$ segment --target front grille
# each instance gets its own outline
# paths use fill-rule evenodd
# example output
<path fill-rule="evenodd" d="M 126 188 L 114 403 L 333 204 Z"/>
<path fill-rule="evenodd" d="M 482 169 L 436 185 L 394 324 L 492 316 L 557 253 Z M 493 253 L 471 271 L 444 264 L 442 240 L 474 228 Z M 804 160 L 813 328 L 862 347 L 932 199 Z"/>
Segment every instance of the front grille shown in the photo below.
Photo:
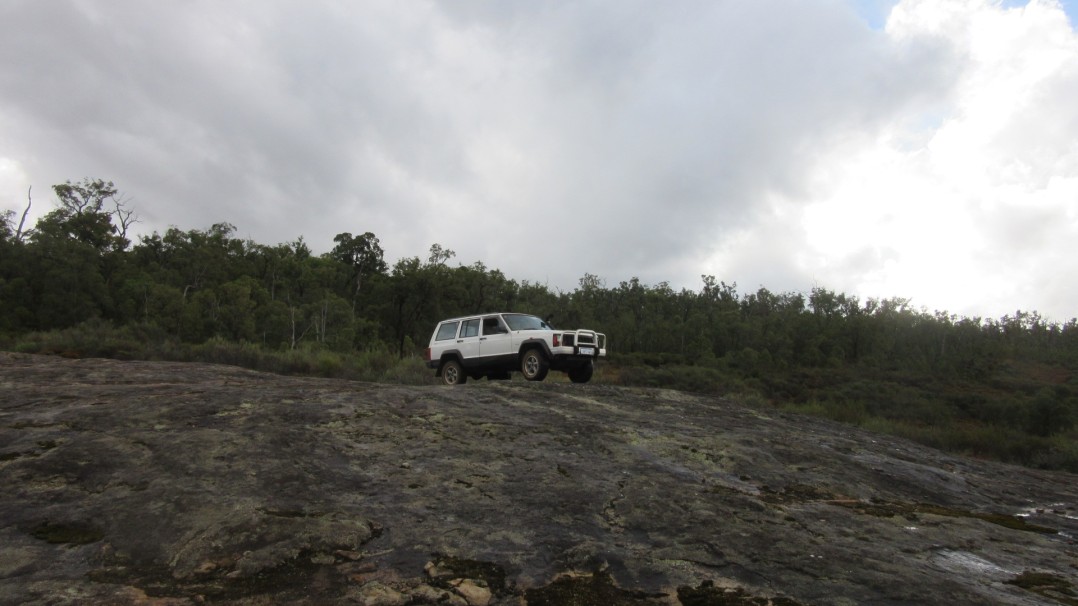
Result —
<path fill-rule="evenodd" d="M 605 337 L 599 333 L 589 332 L 576 332 L 574 333 L 566 333 L 562 335 L 560 341 L 561 345 L 569 347 L 584 346 L 599 347 L 601 350 L 605 345 Z"/>

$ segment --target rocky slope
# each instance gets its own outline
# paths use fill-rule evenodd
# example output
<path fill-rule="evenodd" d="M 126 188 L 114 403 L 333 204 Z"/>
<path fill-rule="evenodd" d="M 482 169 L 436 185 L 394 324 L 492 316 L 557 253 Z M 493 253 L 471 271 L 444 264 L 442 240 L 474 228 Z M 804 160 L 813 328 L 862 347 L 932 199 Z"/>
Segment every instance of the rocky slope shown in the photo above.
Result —
<path fill-rule="evenodd" d="M 830 422 L 740 406 L 727 400 L 669 392 L 559 383 L 475 382 L 457 388 L 389 386 L 263 374 L 226 366 L 68 359 L 0 353 L 0 603 L 233 604 L 685 604 L 1078 604 L 1078 477 L 965 459 Z"/>

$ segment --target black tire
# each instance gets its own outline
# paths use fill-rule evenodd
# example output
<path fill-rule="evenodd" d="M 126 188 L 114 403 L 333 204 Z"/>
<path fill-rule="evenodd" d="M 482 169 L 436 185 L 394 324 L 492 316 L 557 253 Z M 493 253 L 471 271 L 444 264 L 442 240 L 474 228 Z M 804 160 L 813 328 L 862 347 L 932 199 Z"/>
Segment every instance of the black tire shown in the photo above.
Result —
<path fill-rule="evenodd" d="M 539 348 L 534 348 L 526 351 L 521 359 L 521 371 L 525 379 L 529 381 L 543 381 L 549 372 L 549 362 L 543 352 Z"/>
<path fill-rule="evenodd" d="M 454 359 L 445 362 L 442 367 L 440 376 L 443 384 L 448 385 L 457 385 L 466 383 L 467 377 L 460 363 Z"/>
<path fill-rule="evenodd" d="M 585 365 L 569 369 L 567 373 L 570 379 L 574 383 L 587 383 L 592 378 L 594 371 L 594 364 L 589 360 Z"/>

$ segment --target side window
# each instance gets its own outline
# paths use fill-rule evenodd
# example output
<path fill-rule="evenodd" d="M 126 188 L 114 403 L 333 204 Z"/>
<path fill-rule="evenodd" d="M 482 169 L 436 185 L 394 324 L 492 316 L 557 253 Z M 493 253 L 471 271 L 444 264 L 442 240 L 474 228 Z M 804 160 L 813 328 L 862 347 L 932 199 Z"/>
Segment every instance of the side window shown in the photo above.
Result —
<path fill-rule="evenodd" d="M 483 335 L 505 334 L 507 331 L 502 325 L 497 315 L 483 318 Z"/>
<path fill-rule="evenodd" d="M 461 329 L 461 338 L 474 337 L 479 335 L 480 319 L 465 320 Z"/>
<path fill-rule="evenodd" d="M 439 326 L 436 337 L 436 341 L 449 340 L 455 338 L 459 324 L 459 322 L 445 322 Z"/>

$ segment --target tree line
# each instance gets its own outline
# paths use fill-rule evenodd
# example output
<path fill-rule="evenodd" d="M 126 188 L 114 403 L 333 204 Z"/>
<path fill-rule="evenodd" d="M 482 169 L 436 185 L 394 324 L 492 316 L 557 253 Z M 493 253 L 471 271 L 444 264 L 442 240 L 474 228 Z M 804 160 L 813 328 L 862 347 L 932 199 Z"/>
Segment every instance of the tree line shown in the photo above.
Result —
<path fill-rule="evenodd" d="M 969 318 L 914 309 L 905 298 L 864 300 L 817 286 L 810 293 L 738 292 L 737 287 L 705 274 L 699 289 L 673 289 L 666 283 L 647 285 L 634 278 L 609 287 L 600 277 L 586 273 L 573 291 L 552 290 L 543 284 L 514 280 L 480 262 L 450 265 L 456 253 L 434 243 L 425 258 L 410 257 L 388 264 L 376 235 L 337 233 L 332 251 L 316 256 L 302 239 L 270 246 L 236 237 L 234 225 L 219 222 L 204 230 L 172 228 L 130 241 L 128 232 L 135 217 L 111 182 L 89 180 L 53 186 L 59 205 L 28 230 L 16 224 L 13 210 L 0 216 L 0 295 L 5 313 L 0 316 L 0 332 L 10 335 L 69 327 L 95 317 L 115 323 L 152 323 L 187 343 L 215 338 L 256 343 L 271 348 L 315 347 L 341 351 L 387 349 L 405 357 L 425 345 L 434 324 L 444 317 L 494 310 L 524 311 L 553 318 L 556 325 L 589 327 L 608 333 L 613 352 L 643 356 L 666 356 L 726 365 L 747 371 L 845 365 L 910 366 L 975 376 L 987 374 L 1006 356 L 1073 362 L 1078 354 L 1078 323 L 1048 322 L 1037 313 L 1019 311 L 999 319 Z"/>
<path fill-rule="evenodd" d="M 514 280 L 480 262 L 455 264 L 455 252 L 435 243 L 426 254 L 388 262 L 375 233 L 337 233 L 331 251 L 315 255 L 302 237 L 272 246 L 237 237 L 234 225 L 219 222 L 205 229 L 169 229 L 132 239 L 129 232 L 137 218 L 112 182 L 88 179 L 53 186 L 57 206 L 30 227 L 11 210 L 0 217 L 0 342 L 28 334 L 67 329 L 92 320 L 116 326 L 149 326 L 180 343 L 195 344 L 216 341 L 247 344 L 267 351 L 361 353 L 404 359 L 418 357 L 440 319 L 494 310 L 519 311 L 552 318 L 555 326 L 592 328 L 607 334 L 611 364 L 621 369 L 612 379 L 624 383 L 722 391 L 743 390 L 811 412 L 860 423 L 879 418 L 901 423 L 904 431 L 930 431 L 941 423 L 964 423 L 1039 436 L 1071 436 L 1078 416 L 1078 319 L 1052 323 L 1035 312 L 1019 311 L 1001 318 L 972 318 L 914 308 L 906 298 L 862 299 L 818 286 L 809 292 L 738 291 L 737 286 L 704 274 L 697 289 L 645 284 L 635 277 L 613 285 L 592 274 L 583 274 L 574 290 L 564 291 L 533 282 Z M 1068 463 L 1078 470 L 1078 447 L 1071 441 L 1035 446 L 1039 449 L 1069 448 Z M 1000 440 L 987 434 L 979 440 L 986 444 Z"/>

